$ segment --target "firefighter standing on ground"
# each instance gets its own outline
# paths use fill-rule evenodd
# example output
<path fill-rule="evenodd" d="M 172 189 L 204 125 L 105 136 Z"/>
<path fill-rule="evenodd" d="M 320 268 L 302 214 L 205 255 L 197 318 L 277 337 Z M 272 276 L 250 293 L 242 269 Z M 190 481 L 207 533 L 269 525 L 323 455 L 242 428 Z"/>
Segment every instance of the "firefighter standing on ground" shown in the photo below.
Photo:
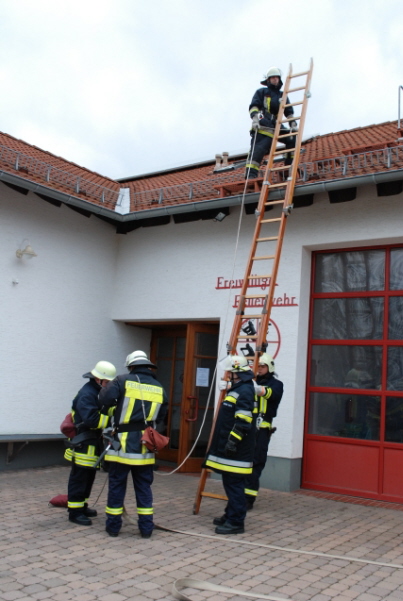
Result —
<path fill-rule="evenodd" d="M 155 462 L 155 455 L 142 444 L 140 439 L 146 426 L 144 416 L 145 411 L 147 424 L 162 423 L 167 411 L 167 400 L 162 386 L 155 378 L 151 370 L 156 367 L 143 351 L 136 351 L 127 356 L 126 363 L 130 374 L 120 375 L 101 391 L 98 401 L 106 408 L 116 405 L 114 421 L 115 440 L 120 443 L 120 450 L 109 449 L 105 457 L 109 467 L 109 486 L 106 513 L 106 532 L 111 536 L 118 536 L 122 523 L 123 508 L 128 476 L 131 472 L 136 498 L 139 530 L 142 538 L 149 538 L 153 530 L 153 501 L 151 487 L 153 480 L 153 466 Z"/>
<path fill-rule="evenodd" d="M 80 525 L 90 526 L 92 523 L 90 518 L 97 516 L 97 511 L 88 507 L 88 501 L 92 488 L 96 473 L 95 465 L 101 452 L 102 438 L 102 430 L 108 425 L 109 415 L 101 414 L 98 405 L 98 394 L 102 387 L 115 377 L 116 369 L 112 364 L 106 361 L 99 361 L 91 372 L 85 373 L 82 377 L 90 379 L 80 390 L 73 401 L 72 408 L 73 421 L 76 425 L 77 435 L 70 442 L 70 446 L 65 453 L 65 458 L 73 463 L 68 483 L 68 504 L 69 520 Z"/>
<path fill-rule="evenodd" d="M 245 490 L 246 501 L 248 510 L 252 509 L 259 490 L 259 482 L 261 474 L 266 464 L 269 444 L 273 429 L 272 424 L 274 418 L 277 414 L 277 410 L 283 394 L 283 383 L 275 377 L 274 373 L 275 369 L 273 358 L 264 352 L 259 359 L 255 390 L 258 400 L 258 429 L 256 437 L 256 442 L 253 461 L 253 471 L 251 475 L 247 476 Z"/>
<path fill-rule="evenodd" d="M 246 514 L 246 502 L 244 493 L 246 476 L 252 473 L 252 465 L 255 436 L 255 426 L 257 414 L 255 407 L 255 394 L 253 382 L 254 375 L 245 357 L 235 355 L 228 357 L 225 369 L 231 373 L 231 385 L 220 407 L 211 443 L 203 467 L 207 468 L 222 474 L 223 484 L 228 500 L 224 515 L 214 519 L 213 523 L 218 527 L 214 530 L 218 534 L 232 534 L 244 532 L 244 522 Z"/>
<path fill-rule="evenodd" d="M 275 127 L 278 113 L 283 93 L 281 90 L 283 83 L 281 79 L 282 74 L 280 69 L 276 67 L 271 67 L 265 77 L 261 84 L 267 87 L 258 89 L 253 96 L 252 101 L 249 107 L 249 112 L 252 119 L 251 139 L 251 148 L 247 159 L 245 179 L 252 179 L 258 177 L 260 165 L 264 156 L 270 152 Z M 297 124 L 295 120 L 289 121 L 290 129 L 281 124 L 280 135 L 283 135 L 297 131 Z M 295 148 L 295 136 L 291 135 L 285 138 L 281 138 L 281 142 L 289 149 Z M 293 107 L 287 106 L 284 111 L 285 118 L 290 119 L 294 116 Z M 291 152 L 286 154 L 285 165 L 291 165 L 293 157 Z M 285 103 L 290 104 L 288 96 Z"/>

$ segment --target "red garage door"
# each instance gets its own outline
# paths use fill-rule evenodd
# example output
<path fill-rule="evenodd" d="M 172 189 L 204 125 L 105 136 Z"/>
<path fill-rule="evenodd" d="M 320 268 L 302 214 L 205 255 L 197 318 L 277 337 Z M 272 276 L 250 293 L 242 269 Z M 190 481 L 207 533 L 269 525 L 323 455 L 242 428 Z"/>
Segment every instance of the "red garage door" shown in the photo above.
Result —
<path fill-rule="evenodd" d="M 403 246 L 382 247 L 315 253 L 313 260 L 307 398 L 302 487 L 403 503 L 403 251 Z"/>

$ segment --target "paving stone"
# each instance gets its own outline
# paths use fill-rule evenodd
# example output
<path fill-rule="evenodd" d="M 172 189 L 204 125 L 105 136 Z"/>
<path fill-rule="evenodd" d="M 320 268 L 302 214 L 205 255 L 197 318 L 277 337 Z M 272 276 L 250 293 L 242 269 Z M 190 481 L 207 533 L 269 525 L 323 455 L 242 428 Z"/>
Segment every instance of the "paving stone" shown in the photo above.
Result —
<path fill-rule="evenodd" d="M 395 511 L 377 504 L 366 506 L 300 494 L 261 490 L 252 515 L 248 515 L 245 534 L 228 537 L 215 535 L 211 519 L 223 512 L 224 502 L 204 497 L 199 515 L 192 515 L 192 506 L 199 479 L 179 474 L 164 478 L 154 478 L 155 520 L 165 527 L 212 537 L 207 538 L 156 530 L 150 540 L 141 539 L 135 525 L 125 522 L 119 538 L 111 540 L 105 533 L 103 511 L 106 501 L 106 489 L 100 492 L 107 476 L 101 473 L 95 481 L 93 499 L 102 493 L 96 507 L 100 514 L 89 529 L 68 523 L 65 510 L 48 507 L 48 499 L 58 491 L 65 491 L 69 468 L 58 467 L 0 473 L 1 501 L 15 508 L 18 522 L 0 524 L 0 554 L 4 559 L 0 574 L 0 601 L 28 600 L 81 601 L 172 600 L 171 589 L 174 580 L 188 576 L 240 589 L 275 595 L 297 601 L 399 601 L 403 598 L 403 569 L 349 561 L 346 557 L 403 565 L 402 539 L 403 527 L 403 511 Z M 195 601 L 230 601 L 231 597 L 195 590 L 190 597 Z M 136 517 L 134 494 L 128 483 L 127 512 Z M 207 481 L 209 491 L 222 492 L 221 481 Z M 306 555 L 302 551 L 322 552 L 341 557 Z M 255 547 L 248 542 L 269 546 Z M 19 493 L 24 487 L 24 499 Z"/>

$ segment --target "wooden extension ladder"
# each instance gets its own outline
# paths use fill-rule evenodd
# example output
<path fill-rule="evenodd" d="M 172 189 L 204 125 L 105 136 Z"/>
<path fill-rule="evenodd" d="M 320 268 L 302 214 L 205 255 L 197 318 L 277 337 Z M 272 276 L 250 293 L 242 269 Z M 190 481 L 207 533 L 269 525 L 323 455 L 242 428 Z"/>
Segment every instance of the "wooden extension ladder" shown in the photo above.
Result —
<path fill-rule="evenodd" d="M 268 330 L 287 219 L 293 207 L 292 203 L 295 184 L 298 174 L 298 166 L 304 125 L 310 91 L 313 63 L 311 58 L 309 70 L 293 74 L 290 64 L 273 136 L 273 140 L 266 168 L 262 187 L 256 212 L 256 223 L 231 335 L 227 348 L 229 354 L 246 355 L 255 374 L 260 355 L 266 350 Z M 299 126 L 295 138 L 294 149 L 277 149 L 277 143 L 291 134 L 280 134 L 280 126 L 295 120 Z M 194 515 L 199 512 L 202 496 L 226 500 L 226 496 L 204 491 L 208 470 L 203 468 L 193 508 Z M 286 152 L 292 152 L 294 156 L 292 166 L 277 166 L 278 158 Z M 226 394 L 222 390 L 216 410 L 209 442 L 210 446 L 219 408 Z M 281 207 L 281 213 L 272 218 L 266 218 L 265 212 L 277 207 Z M 295 114 L 290 119 L 284 116 L 285 107 L 294 107 Z M 289 98 L 294 94 L 299 94 L 295 102 Z M 296 110 L 297 106 L 300 110 L 300 115 Z M 256 288 L 261 289 L 257 294 Z M 287 98 L 291 101 L 287 105 Z"/>

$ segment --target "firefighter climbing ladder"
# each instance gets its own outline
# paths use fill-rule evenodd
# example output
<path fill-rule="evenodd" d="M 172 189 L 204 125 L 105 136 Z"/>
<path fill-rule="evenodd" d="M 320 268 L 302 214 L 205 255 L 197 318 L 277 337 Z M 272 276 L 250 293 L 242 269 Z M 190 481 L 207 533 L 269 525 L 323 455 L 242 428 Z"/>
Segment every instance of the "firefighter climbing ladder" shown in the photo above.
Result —
<path fill-rule="evenodd" d="M 243 354 L 254 360 L 252 370 L 256 371 L 259 357 L 267 348 L 267 336 L 286 224 L 293 207 L 293 194 L 297 177 L 303 130 L 310 91 L 313 63 L 311 58 L 309 71 L 294 73 L 290 64 L 273 136 L 273 141 L 265 170 L 261 191 L 256 212 L 256 223 L 231 335 L 227 346 L 228 354 Z M 284 149 L 278 149 L 276 145 L 291 134 L 280 134 L 281 125 L 286 124 L 295 120 L 299 127 L 294 136 L 295 141 L 294 148 L 286 150 L 294 154 L 292 166 L 277 165 L 280 155 L 284 155 Z M 224 495 L 206 492 L 204 488 L 208 473 L 208 469 L 203 469 L 201 475 L 193 510 L 194 515 L 199 512 L 202 497 L 226 499 Z M 278 205 L 282 213 L 268 219 L 265 214 Z M 289 118 L 285 118 L 284 111 L 286 107 L 294 107 L 295 114 Z M 213 433 L 219 407 L 226 392 L 222 390 L 212 428 Z M 267 292 L 256 293 L 256 288 L 268 287 Z M 299 97 L 293 102 L 289 97 L 296 93 Z M 297 106 L 300 110 L 300 115 L 297 114 Z M 269 266 L 263 270 L 261 265 Z M 287 98 L 291 101 L 287 105 Z"/>

